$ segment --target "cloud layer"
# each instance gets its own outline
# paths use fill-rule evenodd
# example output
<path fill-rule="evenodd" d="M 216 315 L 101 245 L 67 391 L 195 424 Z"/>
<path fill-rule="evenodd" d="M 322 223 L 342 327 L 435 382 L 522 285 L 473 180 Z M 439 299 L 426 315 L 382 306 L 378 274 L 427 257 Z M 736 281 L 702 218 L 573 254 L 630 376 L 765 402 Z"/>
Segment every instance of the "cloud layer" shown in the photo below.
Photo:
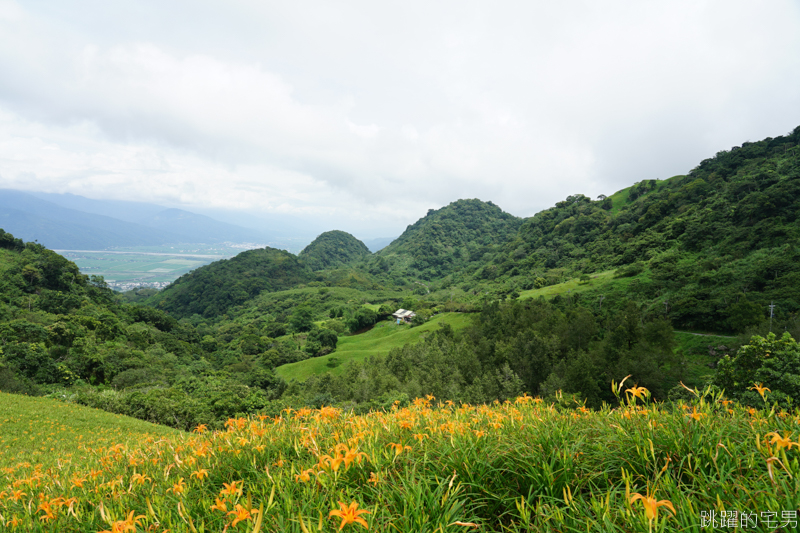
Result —
<path fill-rule="evenodd" d="M 754 4 L 746 1 L 606 2 L 342 2 L 195 2 L 17 2 L 0 1 L 0 186 L 242 211 L 304 214 L 342 222 L 340 226 L 365 237 L 396 233 L 428 210 L 465 196 L 492 200 L 513 214 L 528 216 L 573 193 L 608 194 L 642 179 L 663 178 L 688 171 L 701 160 L 740 142 L 786 133 L 800 123 L 800 7 L 790 0 Z"/>

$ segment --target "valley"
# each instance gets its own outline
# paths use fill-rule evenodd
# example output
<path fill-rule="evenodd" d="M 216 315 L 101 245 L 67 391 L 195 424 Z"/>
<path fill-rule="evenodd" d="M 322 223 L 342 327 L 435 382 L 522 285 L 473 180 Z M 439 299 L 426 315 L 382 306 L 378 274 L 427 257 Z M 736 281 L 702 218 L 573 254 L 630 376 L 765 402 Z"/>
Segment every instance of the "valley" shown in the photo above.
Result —
<path fill-rule="evenodd" d="M 514 217 L 492 202 L 465 198 L 430 211 L 376 253 L 343 230 L 324 231 L 297 254 L 270 246 L 145 244 L 97 252 L 48 248 L 4 230 L 0 232 L 0 459 L 8 486 L 0 487 L 0 523 L 25 531 L 236 530 L 325 530 L 348 525 L 333 518 L 354 515 L 376 530 L 509 531 L 584 529 L 611 531 L 694 530 L 706 509 L 796 509 L 800 492 L 796 435 L 800 372 L 800 126 L 790 134 L 723 150 L 683 175 L 639 182 L 609 196 L 572 195 L 529 218 Z M 658 521 L 644 503 L 656 497 L 669 502 Z M 113 291 L 143 282 L 165 286 Z"/>

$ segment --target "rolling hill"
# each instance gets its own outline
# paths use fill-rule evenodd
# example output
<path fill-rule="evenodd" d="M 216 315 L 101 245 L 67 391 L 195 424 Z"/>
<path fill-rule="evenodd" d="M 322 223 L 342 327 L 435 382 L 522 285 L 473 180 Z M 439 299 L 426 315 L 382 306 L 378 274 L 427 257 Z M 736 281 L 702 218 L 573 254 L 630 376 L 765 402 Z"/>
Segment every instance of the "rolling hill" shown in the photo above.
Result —
<path fill-rule="evenodd" d="M 150 300 L 152 304 L 176 317 L 187 317 L 197 314 L 207 318 L 223 315 L 231 306 L 239 305 L 265 291 L 271 292 L 290 288 L 315 279 L 310 271 L 300 263 L 296 257 L 288 252 L 267 247 L 267 248 L 245 251 L 230 259 L 218 261 L 199 268 L 179 278 Z"/>
<path fill-rule="evenodd" d="M 440 278 L 457 270 L 473 267 L 483 261 L 485 256 L 514 237 L 523 220 L 507 213 L 491 202 L 485 202 L 475 199 L 461 199 L 437 210 L 430 209 L 427 215 L 408 227 L 397 239 L 377 253 L 377 262 L 387 265 L 393 274 L 415 276 L 428 280 Z"/>
<path fill-rule="evenodd" d="M 326 232 L 320 235 L 311 243 L 301 251 L 298 257 L 300 261 L 314 271 L 344 266 L 372 254 L 365 244 L 350 234 L 343 231 L 334 230 Z"/>

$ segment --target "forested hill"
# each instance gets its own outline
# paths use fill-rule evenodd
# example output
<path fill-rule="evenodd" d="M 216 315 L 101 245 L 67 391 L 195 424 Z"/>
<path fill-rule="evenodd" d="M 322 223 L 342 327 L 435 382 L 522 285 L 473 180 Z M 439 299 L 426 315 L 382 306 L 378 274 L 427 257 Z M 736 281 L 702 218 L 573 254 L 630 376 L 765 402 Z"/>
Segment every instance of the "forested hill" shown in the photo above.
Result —
<path fill-rule="evenodd" d="M 491 202 L 485 202 L 475 199 L 461 199 L 437 210 L 429 210 L 427 215 L 408 227 L 401 236 L 377 254 L 394 272 L 404 272 L 429 280 L 443 277 L 449 273 L 481 262 L 486 254 L 494 252 L 498 246 L 512 239 L 523 220 L 507 213 Z"/>
<path fill-rule="evenodd" d="M 640 282 L 635 290 L 639 298 L 666 310 L 676 326 L 738 331 L 762 318 L 766 304 L 774 300 L 783 315 L 800 311 L 800 233 L 798 222 L 800 202 L 800 126 L 789 135 L 743 144 L 703 161 L 686 175 L 659 181 L 643 181 L 608 198 L 601 197 L 594 201 L 582 195 L 569 196 L 565 201 L 526 220 L 513 240 L 479 274 L 484 280 L 530 282 L 531 278 L 587 274 L 616 267 L 619 276 L 637 276 Z"/>
<path fill-rule="evenodd" d="M 347 232 L 336 230 L 332 230 L 321 234 L 311 243 L 300 252 L 299 257 L 300 261 L 314 271 L 343 266 L 372 254 L 364 243 Z"/>
<path fill-rule="evenodd" d="M 174 376 L 178 365 L 185 364 L 199 357 L 202 351 L 192 330 L 184 328 L 174 319 L 154 309 L 116 303 L 113 292 L 107 288 L 101 278 L 82 275 L 74 263 L 36 243 L 25 243 L 0 229 L 0 389 L 6 392 L 36 393 L 37 386 L 54 384 L 69 385 L 78 382 L 130 385 L 139 381 L 157 383 L 168 374 Z"/>
<path fill-rule="evenodd" d="M 231 307 L 240 304 L 264 291 L 275 291 L 287 289 L 314 279 L 310 271 L 298 261 L 297 257 L 286 251 L 267 247 L 262 249 L 245 251 L 230 259 L 218 261 L 199 268 L 179 278 L 154 297 L 149 303 L 179 318 L 189 317 L 195 314 L 208 318 L 221 316 Z"/>

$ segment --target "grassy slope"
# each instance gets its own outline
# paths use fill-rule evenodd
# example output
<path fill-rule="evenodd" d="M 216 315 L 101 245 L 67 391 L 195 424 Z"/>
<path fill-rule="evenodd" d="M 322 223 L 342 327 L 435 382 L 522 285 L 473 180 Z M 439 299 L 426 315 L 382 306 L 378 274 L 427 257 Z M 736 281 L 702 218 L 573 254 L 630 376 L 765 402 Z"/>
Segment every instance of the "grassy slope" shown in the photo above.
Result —
<path fill-rule="evenodd" d="M 386 355 L 390 349 L 419 341 L 427 333 L 438 328 L 440 324 L 449 323 L 453 329 L 458 330 L 467 326 L 471 319 L 470 315 L 458 313 L 443 313 L 435 316 L 424 325 L 412 328 L 406 325 L 398 325 L 388 320 L 380 323 L 370 330 L 359 335 L 349 336 L 340 338 L 335 352 L 326 356 L 314 358 L 281 366 L 276 369 L 276 373 L 288 381 L 293 379 L 304 381 L 312 375 L 325 373 L 340 374 L 344 369 L 343 363 L 350 361 L 361 361 L 370 356 L 381 355 Z M 339 361 L 337 366 L 332 367 L 327 364 L 332 357 Z"/>
<path fill-rule="evenodd" d="M 613 279 L 614 269 L 602 272 L 596 273 L 590 275 L 591 280 L 585 283 L 581 283 L 578 278 L 574 278 L 562 283 L 535 289 L 526 290 L 520 293 L 520 299 L 544 297 L 548 299 L 558 295 L 566 295 L 567 291 L 576 292 L 583 292 L 587 290 L 595 288 Z"/>
<path fill-rule="evenodd" d="M 624 205 L 629 204 L 628 199 L 633 186 L 631 186 L 616 192 L 609 197 L 612 199 L 612 208 L 610 212 L 612 216 L 616 215 Z M 685 177 L 682 175 L 678 175 L 662 180 L 657 180 L 656 185 L 656 191 L 663 187 L 669 180 Z"/>
<path fill-rule="evenodd" d="M 52 399 L 0 393 L 0 467 L 12 466 L 22 461 L 48 466 L 58 458 L 63 459 L 74 455 L 80 457 L 85 454 L 83 446 L 98 447 L 121 443 L 131 444 L 149 438 L 180 434 L 178 430 L 90 408 L 59 402 Z"/>

